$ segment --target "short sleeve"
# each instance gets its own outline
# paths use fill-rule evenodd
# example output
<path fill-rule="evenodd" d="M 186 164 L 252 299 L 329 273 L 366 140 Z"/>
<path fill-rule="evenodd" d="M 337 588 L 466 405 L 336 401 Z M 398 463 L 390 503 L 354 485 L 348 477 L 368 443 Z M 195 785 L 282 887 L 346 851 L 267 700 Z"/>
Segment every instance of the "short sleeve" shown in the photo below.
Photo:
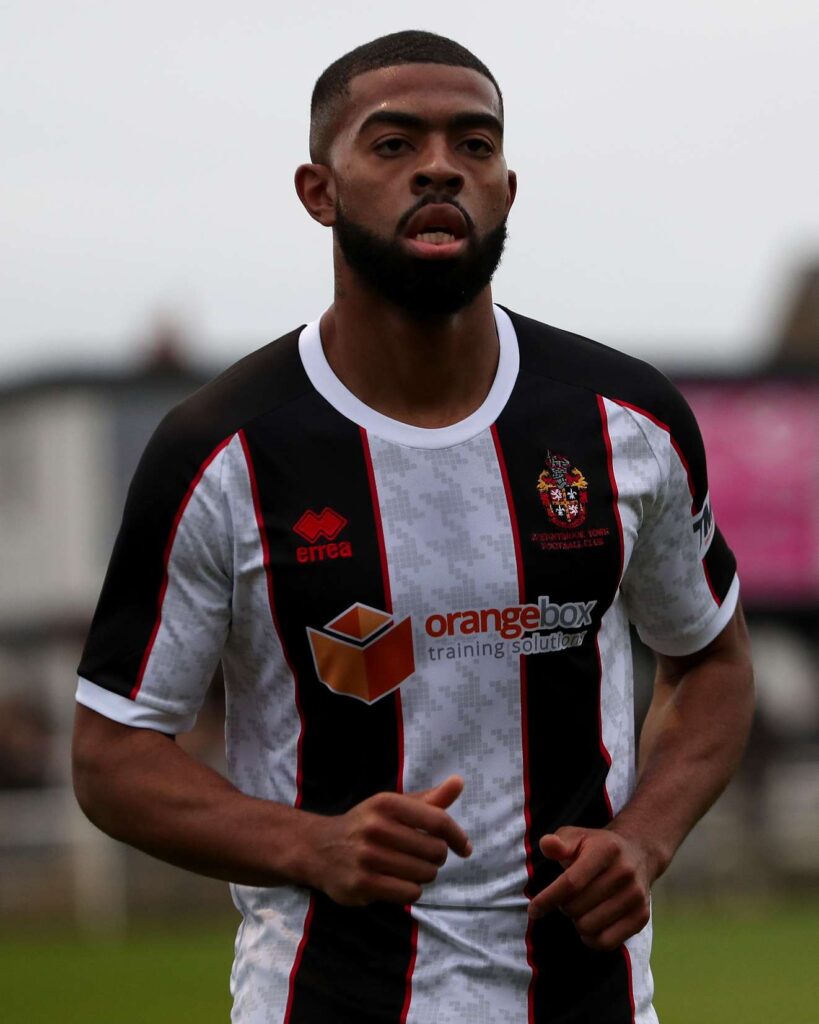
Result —
<path fill-rule="evenodd" d="M 160 427 L 146 449 L 129 490 L 125 512 L 79 668 L 78 702 L 123 724 L 174 734 L 191 729 L 221 656 L 230 625 L 232 582 L 229 522 L 221 486 L 221 470 L 231 437 L 217 441 L 187 437 L 173 413 Z"/>
<path fill-rule="evenodd" d="M 701 650 L 717 636 L 732 617 L 740 593 L 735 559 L 714 520 L 708 488 L 705 452 L 696 419 L 681 395 L 666 382 L 668 389 L 661 417 L 631 405 L 630 409 L 653 452 L 660 471 L 658 491 L 646 505 L 648 511 L 639 531 L 622 585 L 627 611 L 643 642 L 660 653 L 678 657 Z"/>

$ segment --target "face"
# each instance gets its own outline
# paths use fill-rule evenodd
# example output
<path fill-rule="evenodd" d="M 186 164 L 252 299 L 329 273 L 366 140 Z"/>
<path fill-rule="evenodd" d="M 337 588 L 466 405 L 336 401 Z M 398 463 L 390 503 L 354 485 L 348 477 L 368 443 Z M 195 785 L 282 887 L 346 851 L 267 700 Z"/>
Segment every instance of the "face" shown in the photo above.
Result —
<path fill-rule="evenodd" d="M 448 315 L 467 305 L 488 285 L 500 259 L 506 234 L 505 223 L 515 192 L 515 176 L 508 171 L 503 154 L 499 102 L 493 84 L 471 69 L 428 64 L 399 66 L 366 73 L 353 79 L 330 155 L 332 213 L 325 222 L 334 226 L 337 244 L 347 265 L 377 292 L 417 317 Z"/>

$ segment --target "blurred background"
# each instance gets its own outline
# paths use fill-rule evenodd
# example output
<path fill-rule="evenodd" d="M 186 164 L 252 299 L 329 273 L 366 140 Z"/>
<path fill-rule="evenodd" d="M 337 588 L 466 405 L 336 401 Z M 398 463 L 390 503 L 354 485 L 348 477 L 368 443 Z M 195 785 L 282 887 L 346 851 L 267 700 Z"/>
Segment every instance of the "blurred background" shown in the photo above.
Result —
<path fill-rule="evenodd" d="M 657 1004 L 664 1022 L 819 1022 L 819 540 L 819 9 L 814 0 L 693 0 L 670 9 L 645 0 L 508 3 L 494 10 L 455 0 L 433 17 L 404 5 L 239 2 L 231 8 L 208 0 L 112 5 L 93 0 L 8 2 L 0 3 L 0 111 L 3 127 L 0 323 L 0 965 L 3 1021 L 222 1021 L 228 1017 L 227 981 L 236 919 L 225 886 L 178 871 L 106 839 L 83 819 L 70 793 L 68 756 L 76 667 L 137 458 L 165 410 L 241 355 L 321 313 L 331 299 L 330 238 L 305 216 L 292 189 L 293 170 L 306 155 L 309 96 L 314 79 L 336 56 L 378 34 L 416 26 L 454 36 L 486 60 L 505 91 L 508 160 L 520 181 L 507 254 L 494 284 L 498 302 L 648 359 L 670 374 L 690 400 L 706 441 L 715 516 L 737 555 L 758 670 L 759 709 L 745 762 L 734 783 L 687 841 L 655 894 Z M 222 692 L 217 678 L 195 730 L 181 740 L 194 755 L 222 767 Z M 651 657 L 636 645 L 638 721 L 650 695 Z"/>

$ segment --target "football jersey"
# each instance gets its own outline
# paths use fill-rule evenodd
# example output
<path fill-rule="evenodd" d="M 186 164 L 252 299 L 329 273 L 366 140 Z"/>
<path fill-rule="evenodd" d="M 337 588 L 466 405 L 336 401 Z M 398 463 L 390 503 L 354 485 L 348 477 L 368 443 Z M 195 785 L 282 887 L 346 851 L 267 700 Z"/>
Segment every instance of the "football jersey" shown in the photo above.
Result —
<path fill-rule="evenodd" d="M 653 1021 L 649 926 L 611 953 L 582 945 L 570 920 L 558 911 L 530 923 L 527 902 L 561 871 L 539 852 L 538 838 L 563 826 L 603 827 L 625 805 L 636 782 L 629 621 L 652 649 L 672 656 L 696 652 L 717 636 L 734 612 L 738 593 L 735 562 L 711 516 L 702 443 L 692 414 L 675 388 L 655 368 L 606 347 L 494 307 L 500 344 L 498 370 L 486 399 L 468 419 L 431 430 L 392 420 L 365 406 L 335 376 L 324 355 L 317 321 L 243 359 L 170 413 L 150 441 L 137 472 L 80 668 L 79 702 L 119 722 L 173 734 L 191 727 L 220 658 L 225 678 L 227 760 L 231 781 L 247 794 L 323 814 L 339 814 L 378 791 L 417 792 L 457 772 L 466 784 L 451 813 L 470 836 L 475 852 L 466 860 L 452 854 L 416 904 L 345 907 L 308 888 L 231 886 L 242 919 L 231 976 L 237 1024 L 645 1024 Z"/>

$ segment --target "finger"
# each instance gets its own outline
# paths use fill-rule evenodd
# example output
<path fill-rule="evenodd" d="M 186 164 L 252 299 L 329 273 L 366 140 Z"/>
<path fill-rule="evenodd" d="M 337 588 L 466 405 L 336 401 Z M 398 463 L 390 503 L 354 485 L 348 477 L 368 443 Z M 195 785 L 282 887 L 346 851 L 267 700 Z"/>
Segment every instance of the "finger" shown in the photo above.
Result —
<path fill-rule="evenodd" d="M 613 898 L 617 898 L 629 884 L 634 881 L 633 877 L 630 873 L 624 874 L 616 871 L 612 865 L 600 873 L 578 896 L 562 904 L 560 909 L 574 920 L 577 920 L 598 906 Z"/>
<path fill-rule="evenodd" d="M 635 889 L 630 888 L 602 902 L 592 909 L 574 920 L 575 927 L 581 936 L 596 936 L 616 925 L 618 922 L 638 913 L 643 907 L 648 908 L 648 902 L 644 895 Z"/>
<path fill-rule="evenodd" d="M 404 824 L 442 839 L 458 856 L 467 857 L 472 853 L 471 844 L 465 832 L 445 811 L 422 800 L 404 797 L 394 807 L 395 817 Z"/>
<path fill-rule="evenodd" d="M 619 948 L 625 941 L 638 933 L 647 925 L 649 917 L 647 910 L 635 912 L 626 916 L 613 925 L 594 936 L 580 936 L 583 943 L 593 949 L 601 951 L 611 951 Z"/>
<path fill-rule="evenodd" d="M 608 867 L 612 854 L 610 848 L 592 844 L 589 844 L 557 879 L 531 900 L 529 907 L 529 916 L 535 918 L 541 917 L 546 913 L 559 908 L 577 898 L 596 877 Z"/>
<path fill-rule="evenodd" d="M 445 840 L 399 823 L 386 821 L 380 824 L 377 829 L 372 829 L 369 836 L 370 840 L 380 845 L 430 863 L 440 868 L 446 861 L 449 849 Z"/>
<path fill-rule="evenodd" d="M 388 875 L 375 875 L 371 880 L 363 893 L 361 899 L 354 901 L 359 905 L 365 905 L 371 902 L 378 901 L 393 903 L 404 905 L 414 903 L 422 896 L 422 889 L 419 884 L 398 879 Z"/>
<path fill-rule="evenodd" d="M 587 837 L 587 833 L 583 830 L 570 827 L 563 827 L 553 834 L 547 834 L 540 838 L 539 845 L 542 853 L 548 858 L 560 862 L 564 867 L 577 856 L 584 841 Z"/>
<path fill-rule="evenodd" d="M 444 809 L 449 808 L 461 794 L 464 787 L 464 781 L 462 777 L 454 775 L 449 777 L 435 787 L 414 793 L 408 794 L 429 804 Z"/>
<path fill-rule="evenodd" d="M 372 872 L 404 881 L 412 882 L 422 885 L 427 885 L 435 881 L 438 873 L 438 865 L 422 859 L 406 855 L 393 850 L 382 848 L 374 848 L 365 855 L 363 862 Z"/>

